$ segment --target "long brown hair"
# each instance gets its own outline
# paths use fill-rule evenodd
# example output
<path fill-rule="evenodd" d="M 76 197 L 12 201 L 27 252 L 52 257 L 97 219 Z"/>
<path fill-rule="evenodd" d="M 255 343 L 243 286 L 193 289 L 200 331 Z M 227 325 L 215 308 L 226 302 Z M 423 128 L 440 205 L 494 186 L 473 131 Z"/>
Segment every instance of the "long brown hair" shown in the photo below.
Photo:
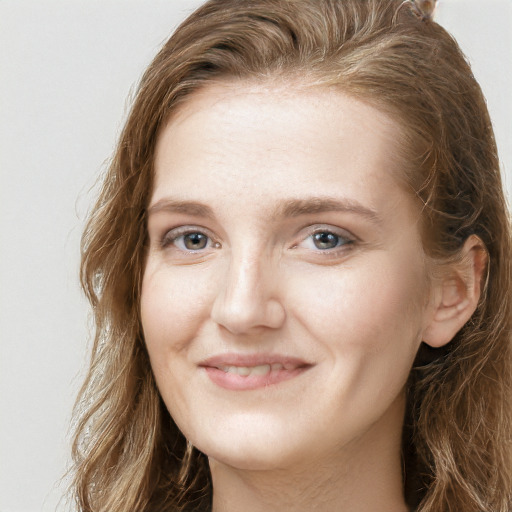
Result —
<path fill-rule="evenodd" d="M 407 386 L 408 403 L 403 435 L 404 492 L 409 505 L 420 512 L 506 512 L 511 505 L 512 473 L 511 444 L 511 303 L 512 279 L 510 225 L 501 180 L 495 140 L 483 95 L 458 45 L 445 30 L 402 0 L 211 0 L 190 16 L 167 42 L 145 72 L 97 202 L 91 214 L 82 239 L 81 283 L 93 309 L 96 328 L 90 369 L 76 405 L 76 434 L 73 447 L 75 499 L 81 512 L 208 510 L 212 494 L 207 458 L 189 445 L 170 417 L 158 393 L 148 359 L 139 318 L 139 304 L 146 238 L 145 213 L 152 185 L 154 150 L 159 131 L 179 104 L 192 93 L 215 79 L 241 80 L 300 77 L 303 81 L 334 86 L 392 115 L 403 127 L 404 183 L 422 204 L 425 252 L 438 261 L 449 261 L 457 257 L 464 240 L 474 233 L 484 242 L 490 259 L 485 290 L 475 314 L 444 349 L 431 349 L 422 344 Z"/>

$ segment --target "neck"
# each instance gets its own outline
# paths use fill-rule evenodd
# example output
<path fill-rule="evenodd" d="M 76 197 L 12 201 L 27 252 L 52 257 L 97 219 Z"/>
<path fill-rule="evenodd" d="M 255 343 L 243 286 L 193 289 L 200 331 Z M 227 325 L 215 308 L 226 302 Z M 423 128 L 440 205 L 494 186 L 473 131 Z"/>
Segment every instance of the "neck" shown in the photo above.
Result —
<path fill-rule="evenodd" d="M 380 421 L 350 445 L 327 457 L 286 468 L 263 470 L 241 470 L 210 458 L 210 464 L 213 486 L 213 512 L 271 512 L 275 511 L 284 512 L 408 512 L 403 495 L 401 452 L 401 423 L 397 425 L 391 414 L 389 423 Z"/>

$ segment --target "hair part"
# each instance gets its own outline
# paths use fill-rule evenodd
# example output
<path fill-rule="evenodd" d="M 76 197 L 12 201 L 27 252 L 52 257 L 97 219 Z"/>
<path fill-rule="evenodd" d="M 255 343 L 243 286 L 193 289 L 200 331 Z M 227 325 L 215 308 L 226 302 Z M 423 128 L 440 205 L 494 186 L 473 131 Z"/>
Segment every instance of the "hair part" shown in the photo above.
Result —
<path fill-rule="evenodd" d="M 207 458 L 189 445 L 168 414 L 156 388 L 142 334 L 139 310 L 140 291 L 147 239 L 146 210 L 153 183 L 153 161 L 157 136 L 172 114 L 191 94 L 217 80 L 263 81 L 301 79 L 305 83 L 330 85 L 391 115 L 403 128 L 402 152 L 404 185 L 421 203 L 425 252 L 440 265 L 455 261 L 466 238 L 476 234 L 485 244 L 489 257 L 487 285 L 475 314 L 448 345 L 440 350 L 421 346 L 407 385 L 407 412 L 403 435 L 404 491 L 408 504 L 419 512 L 508 511 L 511 504 L 512 474 L 511 443 L 511 304 L 512 274 L 510 228 L 493 132 L 483 95 L 457 43 L 442 27 L 410 10 L 401 0 L 210 0 L 188 18 L 162 48 L 144 74 L 102 188 L 82 238 L 81 284 L 92 306 L 96 328 L 89 373 L 74 410 L 78 418 L 73 453 L 75 464 L 74 495 L 80 511 L 207 510 L 212 495 Z"/>

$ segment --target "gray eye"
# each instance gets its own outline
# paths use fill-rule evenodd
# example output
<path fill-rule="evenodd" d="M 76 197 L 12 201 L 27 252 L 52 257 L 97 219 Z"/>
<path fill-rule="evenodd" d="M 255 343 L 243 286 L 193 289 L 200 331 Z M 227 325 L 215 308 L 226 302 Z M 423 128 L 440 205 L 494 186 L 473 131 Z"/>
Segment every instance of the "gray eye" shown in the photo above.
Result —
<path fill-rule="evenodd" d="M 200 232 L 188 233 L 190 234 L 183 235 L 183 243 L 186 249 L 191 250 L 198 250 L 203 249 L 207 246 L 208 242 L 208 237 Z"/>
<path fill-rule="evenodd" d="M 313 235 L 313 242 L 316 248 L 325 250 L 329 249 L 337 248 L 340 242 L 340 237 L 334 233 L 328 232 L 318 232 Z"/>

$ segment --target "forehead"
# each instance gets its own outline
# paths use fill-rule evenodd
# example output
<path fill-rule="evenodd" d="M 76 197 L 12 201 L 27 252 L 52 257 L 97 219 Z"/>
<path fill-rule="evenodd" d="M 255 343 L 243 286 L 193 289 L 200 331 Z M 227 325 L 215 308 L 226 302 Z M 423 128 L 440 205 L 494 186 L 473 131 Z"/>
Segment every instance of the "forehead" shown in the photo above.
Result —
<path fill-rule="evenodd" d="M 377 109 L 334 88 L 290 83 L 259 83 L 227 82 L 210 85 L 190 96 L 173 115 L 160 134 L 155 155 L 155 184 L 152 203 L 170 193 L 188 199 L 193 192 L 211 200 L 232 199 L 233 190 L 249 201 L 300 196 L 309 192 L 324 196 L 339 192 L 374 205 L 384 198 L 387 188 L 397 188 L 398 181 L 393 178 L 401 170 L 396 152 L 401 138 L 399 124 Z"/>
<path fill-rule="evenodd" d="M 208 134 L 209 123 L 214 122 L 226 135 L 232 133 L 238 134 L 243 130 L 256 137 L 262 148 L 272 146 L 267 136 L 269 126 L 279 133 L 279 137 L 273 139 L 274 147 L 287 149 L 298 136 L 308 136 L 309 140 L 341 136 L 347 136 L 350 132 L 377 145 L 376 149 L 387 149 L 388 156 L 393 157 L 401 132 L 400 124 L 370 104 L 346 94 L 334 86 L 309 84 L 305 82 L 271 79 L 267 81 L 254 82 L 234 81 L 220 81 L 211 83 L 188 96 L 173 113 L 162 131 L 168 134 L 158 139 L 174 137 L 178 133 L 196 140 L 198 136 L 217 137 L 217 132 Z M 206 129 L 200 130 L 203 125 Z"/>

